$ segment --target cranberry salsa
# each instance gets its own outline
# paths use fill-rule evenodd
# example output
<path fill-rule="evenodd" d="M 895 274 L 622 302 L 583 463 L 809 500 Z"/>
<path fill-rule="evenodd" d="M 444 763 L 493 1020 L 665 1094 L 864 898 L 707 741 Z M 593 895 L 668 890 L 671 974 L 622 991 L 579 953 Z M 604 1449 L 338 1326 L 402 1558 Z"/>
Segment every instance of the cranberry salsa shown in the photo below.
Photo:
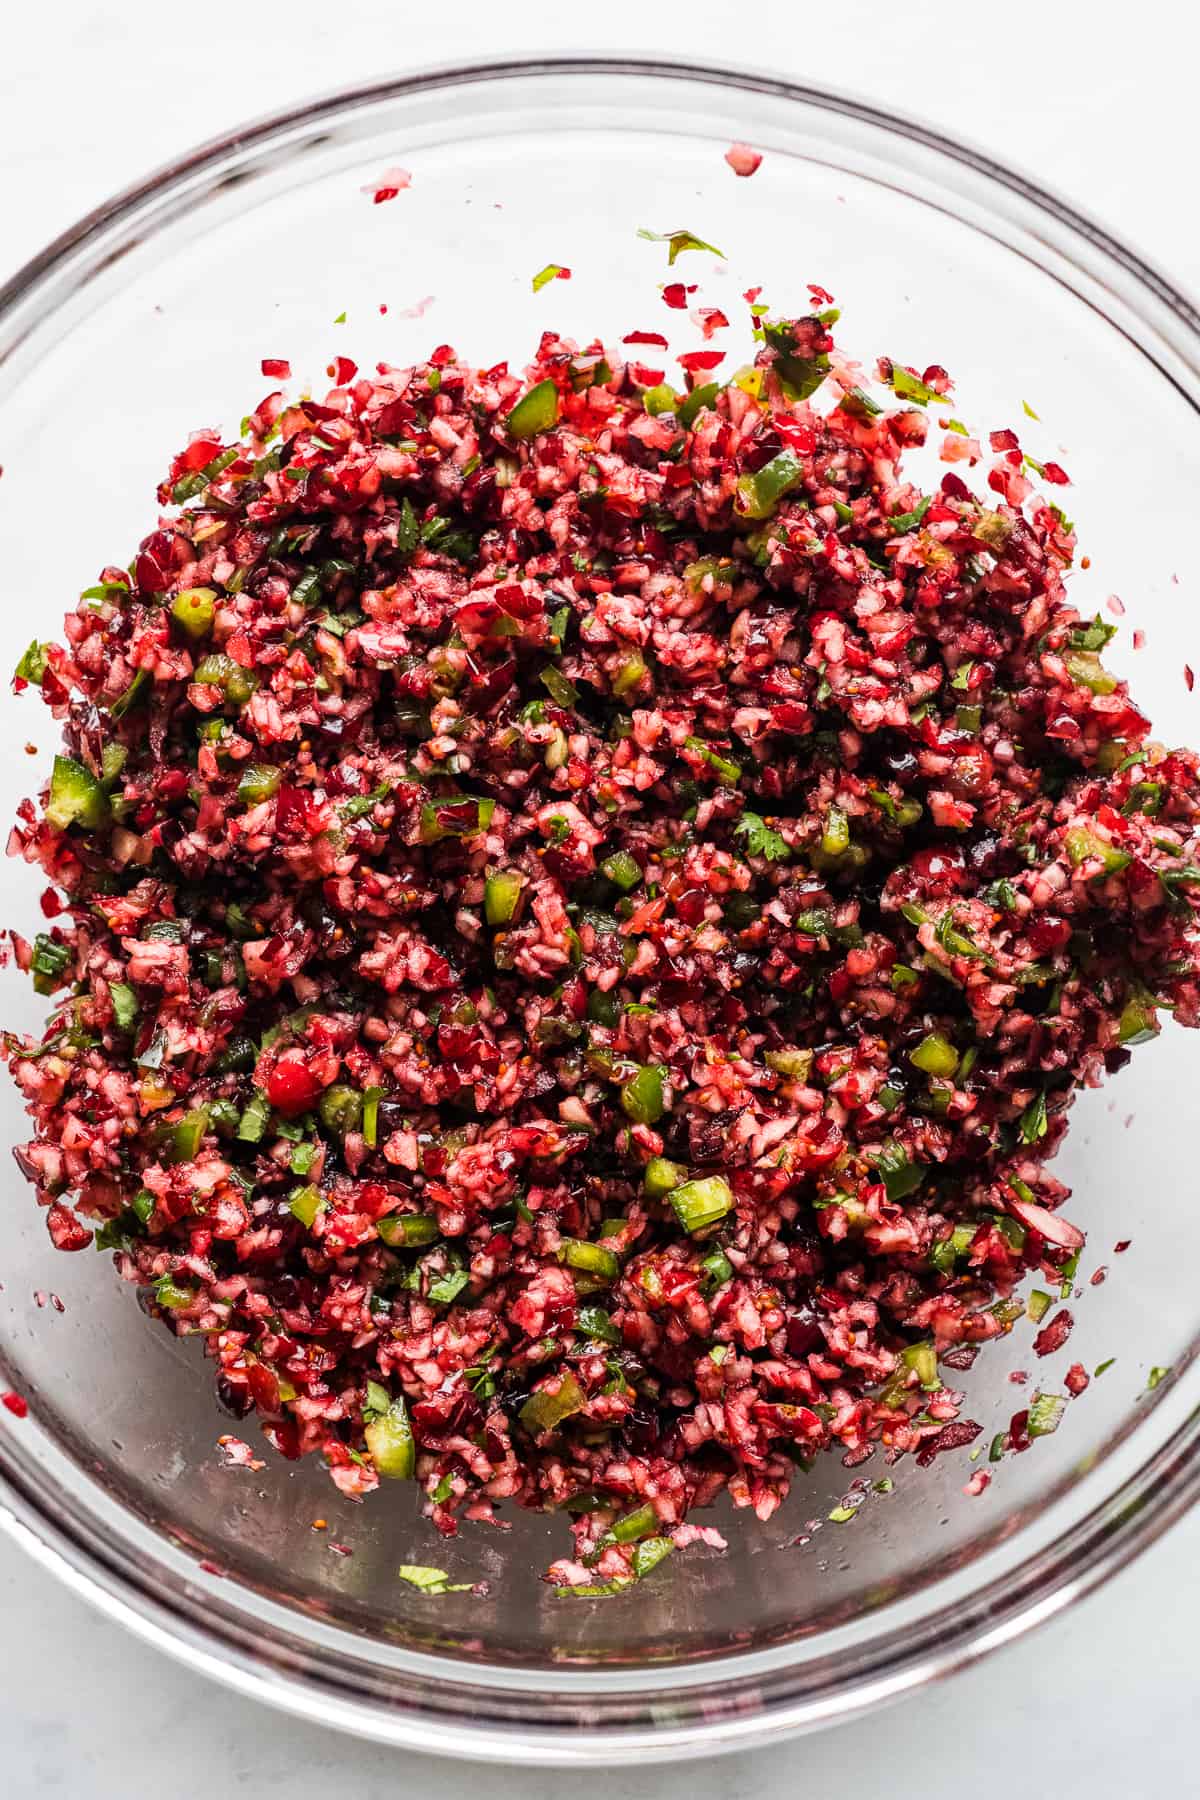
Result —
<path fill-rule="evenodd" d="M 364 375 L 340 357 L 324 400 L 265 397 L 232 443 L 197 432 L 158 491 L 163 514 L 127 570 L 110 566 L 67 618 L 63 644 L 31 644 L 16 685 L 38 684 L 65 735 L 42 804 L 24 803 L 8 848 L 47 875 L 46 929 L 14 950 L 54 1008 L 44 1038 L 5 1041 L 35 1129 L 17 1155 L 60 1250 L 96 1243 L 177 1335 L 201 1337 L 228 1412 L 252 1413 L 282 1456 L 319 1453 L 344 1494 L 412 1481 L 442 1533 L 511 1502 L 570 1514 L 577 1543 L 551 1575 L 567 1591 L 613 1593 L 707 1529 L 688 1521 L 723 1491 L 765 1520 L 819 1451 L 928 1460 L 976 1438 L 953 1377 L 1026 1311 L 1013 1289 L 1029 1270 L 1068 1294 L 1084 1236 L 1050 1167 L 1076 1089 L 1101 1083 L 1172 1011 L 1185 1026 L 1200 1020 L 1198 756 L 1149 742 L 1149 724 L 1102 657 L 1113 627 L 1070 606 L 1073 527 L 1030 481 L 1066 482 L 1002 430 L 987 453 L 948 412 L 949 377 L 881 360 L 871 381 L 837 352 L 825 293 L 807 318 L 756 316 L 756 362 L 722 383 L 697 351 L 681 393 L 639 360 L 666 340 L 639 330 L 614 349 L 545 335 L 526 374 L 470 366 L 444 345 L 423 366 Z M 1042 1393 L 991 1448 L 997 1459 L 1058 1425 L 1065 1398 Z M 929 437 L 947 465 L 935 492 L 920 492 L 901 465 Z M 957 470 L 987 464 L 984 501 Z"/>

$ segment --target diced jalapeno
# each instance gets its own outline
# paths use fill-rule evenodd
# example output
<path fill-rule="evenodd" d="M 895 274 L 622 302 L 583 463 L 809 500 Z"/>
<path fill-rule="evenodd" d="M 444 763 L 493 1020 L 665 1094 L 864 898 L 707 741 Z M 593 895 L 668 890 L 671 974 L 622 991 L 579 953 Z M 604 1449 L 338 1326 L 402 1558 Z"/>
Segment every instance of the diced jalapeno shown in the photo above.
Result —
<path fill-rule="evenodd" d="M 1087 827 L 1082 826 L 1071 828 L 1065 835 L 1064 842 L 1070 861 L 1075 868 L 1092 859 L 1100 861 L 1104 874 L 1117 873 L 1126 868 L 1132 859 L 1128 853 L 1121 851 Z"/>
<path fill-rule="evenodd" d="M 436 1241 L 440 1234 L 437 1219 L 427 1215 L 406 1215 L 392 1214 L 377 1220 L 376 1228 L 382 1241 L 392 1248 L 408 1248 L 428 1245 Z"/>
<path fill-rule="evenodd" d="M 209 1111 L 205 1106 L 186 1113 L 172 1128 L 169 1151 L 170 1160 L 174 1162 L 191 1161 L 196 1157 L 209 1123 Z"/>
<path fill-rule="evenodd" d="M 171 605 L 171 617 L 191 640 L 198 640 L 206 635 L 211 629 L 215 613 L 217 596 L 214 590 L 209 588 L 198 588 L 181 591 Z"/>
<path fill-rule="evenodd" d="M 335 1084 L 323 1091 L 318 1106 L 319 1115 L 326 1128 L 337 1136 L 344 1137 L 346 1133 L 357 1129 L 362 1118 L 363 1100 L 358 1090 L 343 1084 Z"/>
<path fill-rule="evenodd" d="M 539 678 L 556 704 L 565 709 L 573 707 L 580 697 L 576 685 L 552 665 L 548 665 L 539 672 Z"/>
<path fill-rule="evenodd" d="M 584 1306 L 579 1308 L 577 1315 L 577 1329 L 581 1335 L 614 1345 L 621 1344 L 621 1335 L 609 1316 L 602 1308 L 595 1306 Z"/>
<path fill-rule="evenodd" d="M 553 429 L 559 418 L 559 395 L 555 382 L 548 378 L 538 383 L 522 396 L 508 416 L 506 423 L 510 436 L 519 440 L 531 438 L 539 433 Z"/>
<path fill-rule="evenodd" d="M 909 1054 L 909 1059 L 916 1067 L 933 1076 L 949 1079 L 956 1073 L 959 1062 L 958 1054 L 954 1046 L 942 1033 L 935 1031 L 927 1034 Z"/>
<path fill-rule="evenodd" d="M 721 389 L 718 383 L 713 382 L 697 387 L 683 399 L 676 409 L 679 422 L 686 430 L 691 428 L 698 413 L 702 410 L 713 408 Z"/>
<path fill-rule="evenodd" d="M 158 1278 L 154 1286 L 155 1297 L 157 1304 L 169 1310 L 182 1310 L 191 1306 L 196 1298 L 196 1289 L 179 1283 L 169 1273 Z"/>
<path fill-rule="evenodd" d="M 311 1229 L 317 1216 L 324 1209 L 325 1201 L 319 1189 L 313 1183 L 294 1189 L 289 1197 L 289 1209 L 295 1218 L 307 1228 Z"/>
<path fill-rule="evenodd" d="M 238 783 L 237 796 L 239 801 L 247 805 L 256 805 L 274 796 L 282 783 L 282 770 L 274 765 L 251 764 L 245 768 Z"/>
<path fill-rule="evenodd" d="M 415 1477 L 416 1447 L 406 1403 L 402 1396 L 397 1396 L 390 1404 L 387 1411 L 367 1424 L 364 1429 L 365 1441 L 377 1472 L 383 1478 L 410 1480 Z"/>
<path fill-rule="evenodd" d="M 666 1110 L 665 1095 L 665 1072 L 658 1065 L 644 1065 L 621 1087 L 621 1108 L 634 1123 L 652 1124 L 658 1121 Z"/>
<path fill-rule="evenodd" d="M 244 667 L 224 652 L 214 652 L 205 656 L 194 671 L 193 682 L 200 685 L 213 685 L 218 687 L 228 702 L 240 706 L 249 701 L 259 685 L 259 678 L 254 672 Z"/>
<path fill-rule="evenodd" d="M 671 1205 L 682 1227 L 691 1235 L 715 1225 L 730 1212 L 733 1206 L 733 1196 L 729 1185 L 723 1178 L 714 1176 L 690 1180 L 672 1190 L 668 1197 Z"/>
<path fill-rule="evenodd" d="M 704 1288 L 706 1293 L 713 1293 L 727 1282 L 733 1278 L 734 1272 L 733 1266 L 723 1251 L 718 1246 L 704 1257 L 700 1266 L 704 1273 Z"/>
<path fill-rule="evenodd" d="M 628 851 L 620 850 L 606 857 L 600 864 L 601 872 L 611 881 L 627 892 L 642 880 L 642 871 L 636 860 Z"/>
<path fill-rule="evenodd" d="M 621 1004 L 615 993 L 595 988 L 589 992 L 587 1004 L 587 1017 L 593 1021 L 612 1029 L 619 1023 L 622 1012 Z"/>
<path fill-rule="evenodd" d="M 1039 1393 L 1034 1398 L 1028 1410 L 1026 1432 L 1031 1439 L 1056 1432 L 1066 1411 L 1067 1402 L 1065 1397 L 1053 1394 Z"/>
<path fill-rule="evenodd" d="M 623 656 L 611 678 L 612 691 L 615 696 L 623 699 L 639 687 L 647 674 L 647 665 L 640 651 L 635 649 L 628 652 Z"/>
<path fill-rule="evenodd" d="M 524 883 L 524 878 L 518 871 L 496 871 L 487 877 L 485 884 L 484 907 L 486 921 L 489 925 L 500 926 L 509 924 L 515 915 Z"/>
<path fill-rule="evenodd" d="M 69 946 L 57 943 L 48 934 L 39 933 L 35 939 L 30 968 L 35 992 L 48 996 L 62 986 L 64 977 L 73 957 Z"/>
<path fill-rule="evenodd" d="M 737 488 L 737 509 L 742 516 L 758 520 L 765 519 L 771 515 L 783 497 L 803 480 L 806 466 L 792 450 L 783 450 L 754 473 L 743 475 L 739 480 Z"/>
<path fill-rule="evenodd" d="M 375 1148 L 377 1144 L 379 1104 L 384 1095 L 384 1089 L 377 1087 L 368 1087 L 363 1096 L 362 1125 L 362 1133 L 364 1141 L 369 1148 Z"/>
<path fill-rule="evenodd" d="M 650 1158 L 646 1166 L 643 1179 L 646 1195 L 652 1198 L 662 1198 L 681 1185 L 686 1175 L 686 1170 L 683 1165 L 658 1156 Z"/>
<path fill-rule="evenodd" d="M 826 817 L 821 840 L 821 849 L 826 856 L 841 856 L 850 846 L 850 829 L 848 816 L 840 809 L 831 807 Z"/>
<path fill-rule="evenodd" d="M 764 1060 L 768 1067 L 787 1079 L 806 1082 L 810 1076 L 813 1054 L 811 1050 L 788 1047 L 764 1052 Z"/>
<path fill-rule="evenodd" d="M 47 821 L 58 830 L 65 830 L 76 822 L 87 829 L 95 829 L 104 823 L 109 814 L 109 801 L 100 782 L 87 768 L 72 759 L 59 755 L 54 759 L 46 811 Z"/>
<path fill-rule="evenodd" d="M 567 1418 L 581 1411 L 586 1406 L 586 1398 L 574 1375 L 568 1371 L 553 1379 L 552 1383 L 535 1391 L 525 1403 L 520 1412 L 521 1423 L 531 1435 L 538 1436 L 555 1429 Z"/>
<path fill-rule="evenodd" d="M 935 1345 L 929 1341 L 923 1341 L 906 1347 L 901 1354 L 901 1361 L 903 1365 L 917 1373 L 921 1386 L 927 1390 L 932 1390 L 942 1386 L 937 1371 L 937 1355 Z"/>
<path fill-rule="evenodd" d="M 642 396 L 643 407 L 649 416 L 655 416 L 676 411 L 680 404 L 678 395 L 668 384 L 662 383 L 645 390 Z"/>
<path fill-rule="evenodd" d="M 615 1281 L 620 1272 L 620 1264 L 615 1254 L 601 1245 L 566 1237 L 561 1241 L 558 1252 L 559 1259 L 569 1267 L 601 1278 L 606 1283 Z"/>
<path fill-rule="evenodd" d="M 926 1171 L 922 1165 L 911 1161 L 903 1146 L 896 1139 L 889 1139 L 870 1155 L 878 1176 L 884 1183 L 889 1200 L 896 1201 L 901 1200 L 921 1186 Z"/>
<path fill-rule="evenodd" d="M 264 1093 L 256 1092 L 248 1103 L 242 1114 L 238 1127 L 237 1136 L 240 1141 L 256 1143 L 261 1141 L 265 1134 L 270 1114 L 270 1105 Z"/>
<path fill-rule="evenodd" d="M 635 1577 L 639 1580 L 645 1577 L 674 1551 L 675 1547 L 673 1540 L 665 1536 L 656 1536 L 640 1542 L 635 1549 L 633 1560 L 633 1569 Z"/>
<path fill-rule="evenodd" d="M 1063 656 L 1063 661 L 1074 682 L 1088 688 L 1093 694 L 1104 695 L 1112 693 L 1116 689 L 1117 680 L 1103 665 L 1099 657 L 1094 651 L 1082 650 L 1067 650 Z"/>
<path fill-rule="evenodd" d="M 490 798 L 477 799 L 463 796 L 424 804 L 421 810 L 420 836 L 423 843 L 430 844 L 452 837 L 469 837 L 477 835 L 489 827 L 495 808 L 495 801 Z"/>
<path fill-rule="evenodd" d="M 1118 1031 L 1118 1042 L 1124 1046 L 1133 1046 L 1149 1041 L 1158 1035 L 1158 1025 L 1157 1016 L 1152 1003 L 1134 998 L 1127 1001 L 1121 1013 Z"/>

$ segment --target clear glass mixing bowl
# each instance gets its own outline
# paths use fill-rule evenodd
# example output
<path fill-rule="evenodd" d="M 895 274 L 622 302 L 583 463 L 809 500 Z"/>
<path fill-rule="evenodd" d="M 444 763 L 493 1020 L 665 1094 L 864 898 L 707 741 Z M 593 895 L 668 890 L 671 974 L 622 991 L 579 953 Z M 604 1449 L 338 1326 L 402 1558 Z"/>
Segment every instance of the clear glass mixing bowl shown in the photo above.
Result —
<path fill-rule="evenodd" d="M 1019 423 L 1030 451 L 1064 461 L 1076 483 L 1066 495 L 1092 566 L 1072 578 L 1086 611 L 1119 593 L 1128 615 L 1112 654 L 1169 740 L 1200 736 L 1199 704 L 1183 681 L 1197 592 L 1187 548 L 1200 476 L 1197 313 L 1163 278 L 1062 203 L 972 151 L 856 102 L 746 73 L 593 61 L 466 68 L 384 83 L 315 102 L 207 147 L 91 216 L 0 293 L 0 565 L 5 571 L 0 666 L 11 667 L 33 632 L 46 636 L 103 563 L 127 558 L 153 512 L 152 488 L 190 426 L 234 424 L 265 388 L 259 358 L 280 355 L 318 387 L 334 354 L 399 363 L 447 340 L 480 362 L 525 356 L 543 328 L 615 339 L 632 327 L 672 330 L 675 351 L 698 341 L 684 314 L 663 307 L 666 253 L 635 232 L 690 227 L 728 255 L 688 254 L 673 271 L 734 319 L 732 369 L 750 348 L 743 288 L 802 310 L 810 280 L 837 295 L 848 346 L 954 372 L 959 415 L 982 427 Z M 964 1499 L 967 1453 L 894 1469 L 895 1492 L 871 1497 L 849 1525 L 827 1520 L 850 1478 L 834 1458 L 812 1471 L 769 1525 L 729 1518 L 730 1551 L 691 1550 L 624 1597 L 593 1604 L 557 1600 L 536 1573 L 567 1540 L 561 1521 L 523 1517 L 440 1544 L 406 1490 L 342 1501 L 318 1466 L 222 1467 L 209 1365 L 145 1319 L 107 1261 L 53 1252 L 40 1213 L 14 1172 L 0 1227 L 4 1382 L 29 1399 L 27 1420 L 0 1413 L 0 1500 L 6 1529 L 105 1610 L 196 1667 L 307 1716 L 399 1744 L 481 1757 L 611 1763 L 721 1749 L 845 1716 L 968 1661 L 1063 1607 L 1143 1546 L 1193 1499 L 1198 1480 L 1195 1367 L 1200 1214 L 1186 1199 L 1194 1162 L 1189 1099 L 1200 1085 L 1200 1035 L 1168 1029 L 1111 1088 L 1082 1098 L 1062 1165 L 1090 1234 L 1070 1350 L 1036 1372 L 1053 1389 L 1070 1359 L 1116 1362 L 1069 1411 L 1059 1434 L 1000 1464 L 984 1498 Z M 1026 1321 L 966 1377 L 970 1411 L 991 1435 L 1028 1396 L 1008 1375 L 1034 1360 Z M 38 783 L 52 732 L 30 700 L 4 706 L 3 809 Z M 425 1597 L 395 1578 L 405 1560 L 490 1582 L 489 1597 Z M 38 885 L 21 865 L 8 866 L 5 920 L 33 929 Z M 31 1026 L 41 1006 L 11 970 L 0 988 L 5 1023 Z M 380 206 L 361 190 L 395 164 L 412 170 L 411 188 Z M 738 138 L 767 153 L 753 179 L 735 178 L 722 154 Z M 25 1135 L 8 1083 L 0 1091 L 5 1141 Z M 574 273 L 533 294 L 530 276 L 551 261 Z M 1151 1364 L 1173 1372 L 1150 1393 Z"/>

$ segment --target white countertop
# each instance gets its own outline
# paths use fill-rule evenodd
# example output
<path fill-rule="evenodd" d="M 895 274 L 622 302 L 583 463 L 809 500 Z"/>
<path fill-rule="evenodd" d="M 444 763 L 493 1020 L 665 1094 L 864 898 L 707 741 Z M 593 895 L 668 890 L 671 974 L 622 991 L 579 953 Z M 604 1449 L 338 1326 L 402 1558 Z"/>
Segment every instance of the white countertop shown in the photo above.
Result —
<path fill-rule="evenodd" d="M 1010 0 L 1004 7 L 912 0 L 886 17 L 876 0 L 843 0 L 821 11 L 778 0 L 739 9 L 725 0 L 616 0 L 578 12 L 522 0 L 510 11 L 462 0 L 433 19 L 395 0 L 283 0 L 283 5 L 236 8 L 236 48 L 228 10 L 128 0 L 120 5 L 43 3 L 8 13 L 0 72 L 0 277 L 98 201 L 193 143 L 307 94 L 394 69 L 462 56 L 576 49 L 661 51 L 695 59 L 767 64 L 792 77 L 844 87 L 924 116 L 1030 169 L 1109 223 L 1193 291 L 1200 289 L 1200 238 L 1194 200 L 1197 21 L 1177 0 L 1146 0 L 1134 9 L 1111 0 Z M 874 1718 L 757 1754 L 652 1772 L 574 1775 L 489 1771 L 492 1800 L 657 1794 L 668 1800 L 774 1800 L 804 1788 L 863 1794 L 922 1792 L 931 1800 L 991 1799 L 1029 1785 L 1060 1800 L 1193 1792 L 1200 1516 L 1194 1515 L 1096 1597 L 1033 1637 L 962 1676 Z M 182 1670 L 105 1621 L 0 1540 L 0 1790 L 6 1795 L 115 1800 L 193 1792 L 316 1800 L 331 1788 L 369 1800 L 405 1787 L 434 1800 L 480 1778 L 462 1766 L 366 1746 L 266 1711 Z"/>

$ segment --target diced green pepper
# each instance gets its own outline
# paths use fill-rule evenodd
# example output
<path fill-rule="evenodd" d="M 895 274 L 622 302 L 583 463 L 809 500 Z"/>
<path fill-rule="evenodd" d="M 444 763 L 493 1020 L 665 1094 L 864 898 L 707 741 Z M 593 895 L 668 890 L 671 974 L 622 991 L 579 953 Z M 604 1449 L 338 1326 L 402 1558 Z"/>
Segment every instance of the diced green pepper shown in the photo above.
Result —
<path fill-rule="evenodd" d="M 485 880 L 484 910 L 487 923 L 492 926 L 508 925 L 515 915 L 525 880 L 518 871 L 506 870 L 490 873 Z"/>
<path fill-rule="evenodd" d="M 100 782 L 87 768 L 72 759 L 59 755 L 54 759 L 45 818 L 55 829 L 64 830 L 76 823 L 88 829 L 94 829 L 104 824 L 109 812 L 109 800 Z"/>
<path fill-rule="evenodd" d="M 953 1044 L 942 1033 L 935 1031 L 927 1034 L 909 1054 L 909 1059 L 916 1067 L 933 1076 L 949 1079 L 956 1073 L 959 1062 L 958 1054 Z"/>
<path fill-rule="evenodd" d="M 217 596 L 215 590 L 208 588 L 198 588 L 181 591 L 175 598 L 171 607 L 171 617 L 189 638 L 195 641 L 205 636 L 211 629 L 215 615 Z"/>
<path fill-rule="evenodd" d="M 538 383 L 524 394 L 509 414 L 506 422 L 509 435 L 515 439 L 524 440 L 554 428 L 559 418 L 559 395 L 555 382 L 548 378 Z"/>
<path fill-rule="evenodd" d="M 683 1165 L 658 1156 L 650 1158 L 646 1166 L 643 1179 L 645 1191 L 649 1198 L 662 1198 L 680 1185 L 686 1175 L 686 1170 Z"/>
<path fill-rule="evenodd" d="M 315 1185 L 309 1184 L 295 1189 L 289 1197 L 289 1209 L 295 1218 L 308 1229 L 312 1227 L 318 1214 L 324 1209 L 325 1201 L 319 1189 Z"/>
<path fill-rule="evenodd" d="M 607 1283 L 616 1280 L 620 1272 L 620 1263 L 614 1253 L 601 1245 L 566 1237 L 561 1241 L 558 1252 L 559 1260 L 572 1268 L 598 1277 Z"/>
<path fill-rule="evenodd" d="M 555 1429 L 567 1418 L 583 1410 L 587 1402 L 584 1394 L 573 1374 L 568 1371 L 553 1379 L 552 1384 L 537 1389 L 524 1404 L 519 1415 L 522 1425 L 532 1436 L 539 1436 Z"/>
<path fill-rule="evenodd" d="M 1027 1302 L 1027 1315 L 1032 1322 L 1039 1323 L 1053 1303 L 1051 1295 L 1045 1291 L 1035 1289 L 1029 1294 Z"/>
<path fill-rule="evenodd" d="M 714 1176 L 690 1180 L 673 1189 L 667 1197 L 682 1227 L 690 1234 L 695 1234 L 717 1223 L 733 1209 L 733 1195 L 728 1183 L 721 1177 Z"/>
<path fill-rule="evenodd" d="M 793 451 L 785 449 L 775 456 L 756 472 L 740 476 L 737 487 L 737 510 L 741 516 L 757 520 L 765 519 L 773 513 L 781 500 L 804 479 L 805 465 Z"/>
<path fill-rule="evenodd" d="M 416 1445 L 404 1396 L 397 1396 L 382 1415 L 371 1420 L 364 1428 L 365 1441 L 377 1472 L 383 1478 L 409 1480 L 415 1477 Z"/>
<path fill-rule="evenodd" d="M 666 1110 L 665 1091 L 665 1073 L 662 1067 L 655 1065 L 643 1065 L 622 1087 L 620 1096 L 622 1109 L 635 1124 L 655 1124 Z"/>

